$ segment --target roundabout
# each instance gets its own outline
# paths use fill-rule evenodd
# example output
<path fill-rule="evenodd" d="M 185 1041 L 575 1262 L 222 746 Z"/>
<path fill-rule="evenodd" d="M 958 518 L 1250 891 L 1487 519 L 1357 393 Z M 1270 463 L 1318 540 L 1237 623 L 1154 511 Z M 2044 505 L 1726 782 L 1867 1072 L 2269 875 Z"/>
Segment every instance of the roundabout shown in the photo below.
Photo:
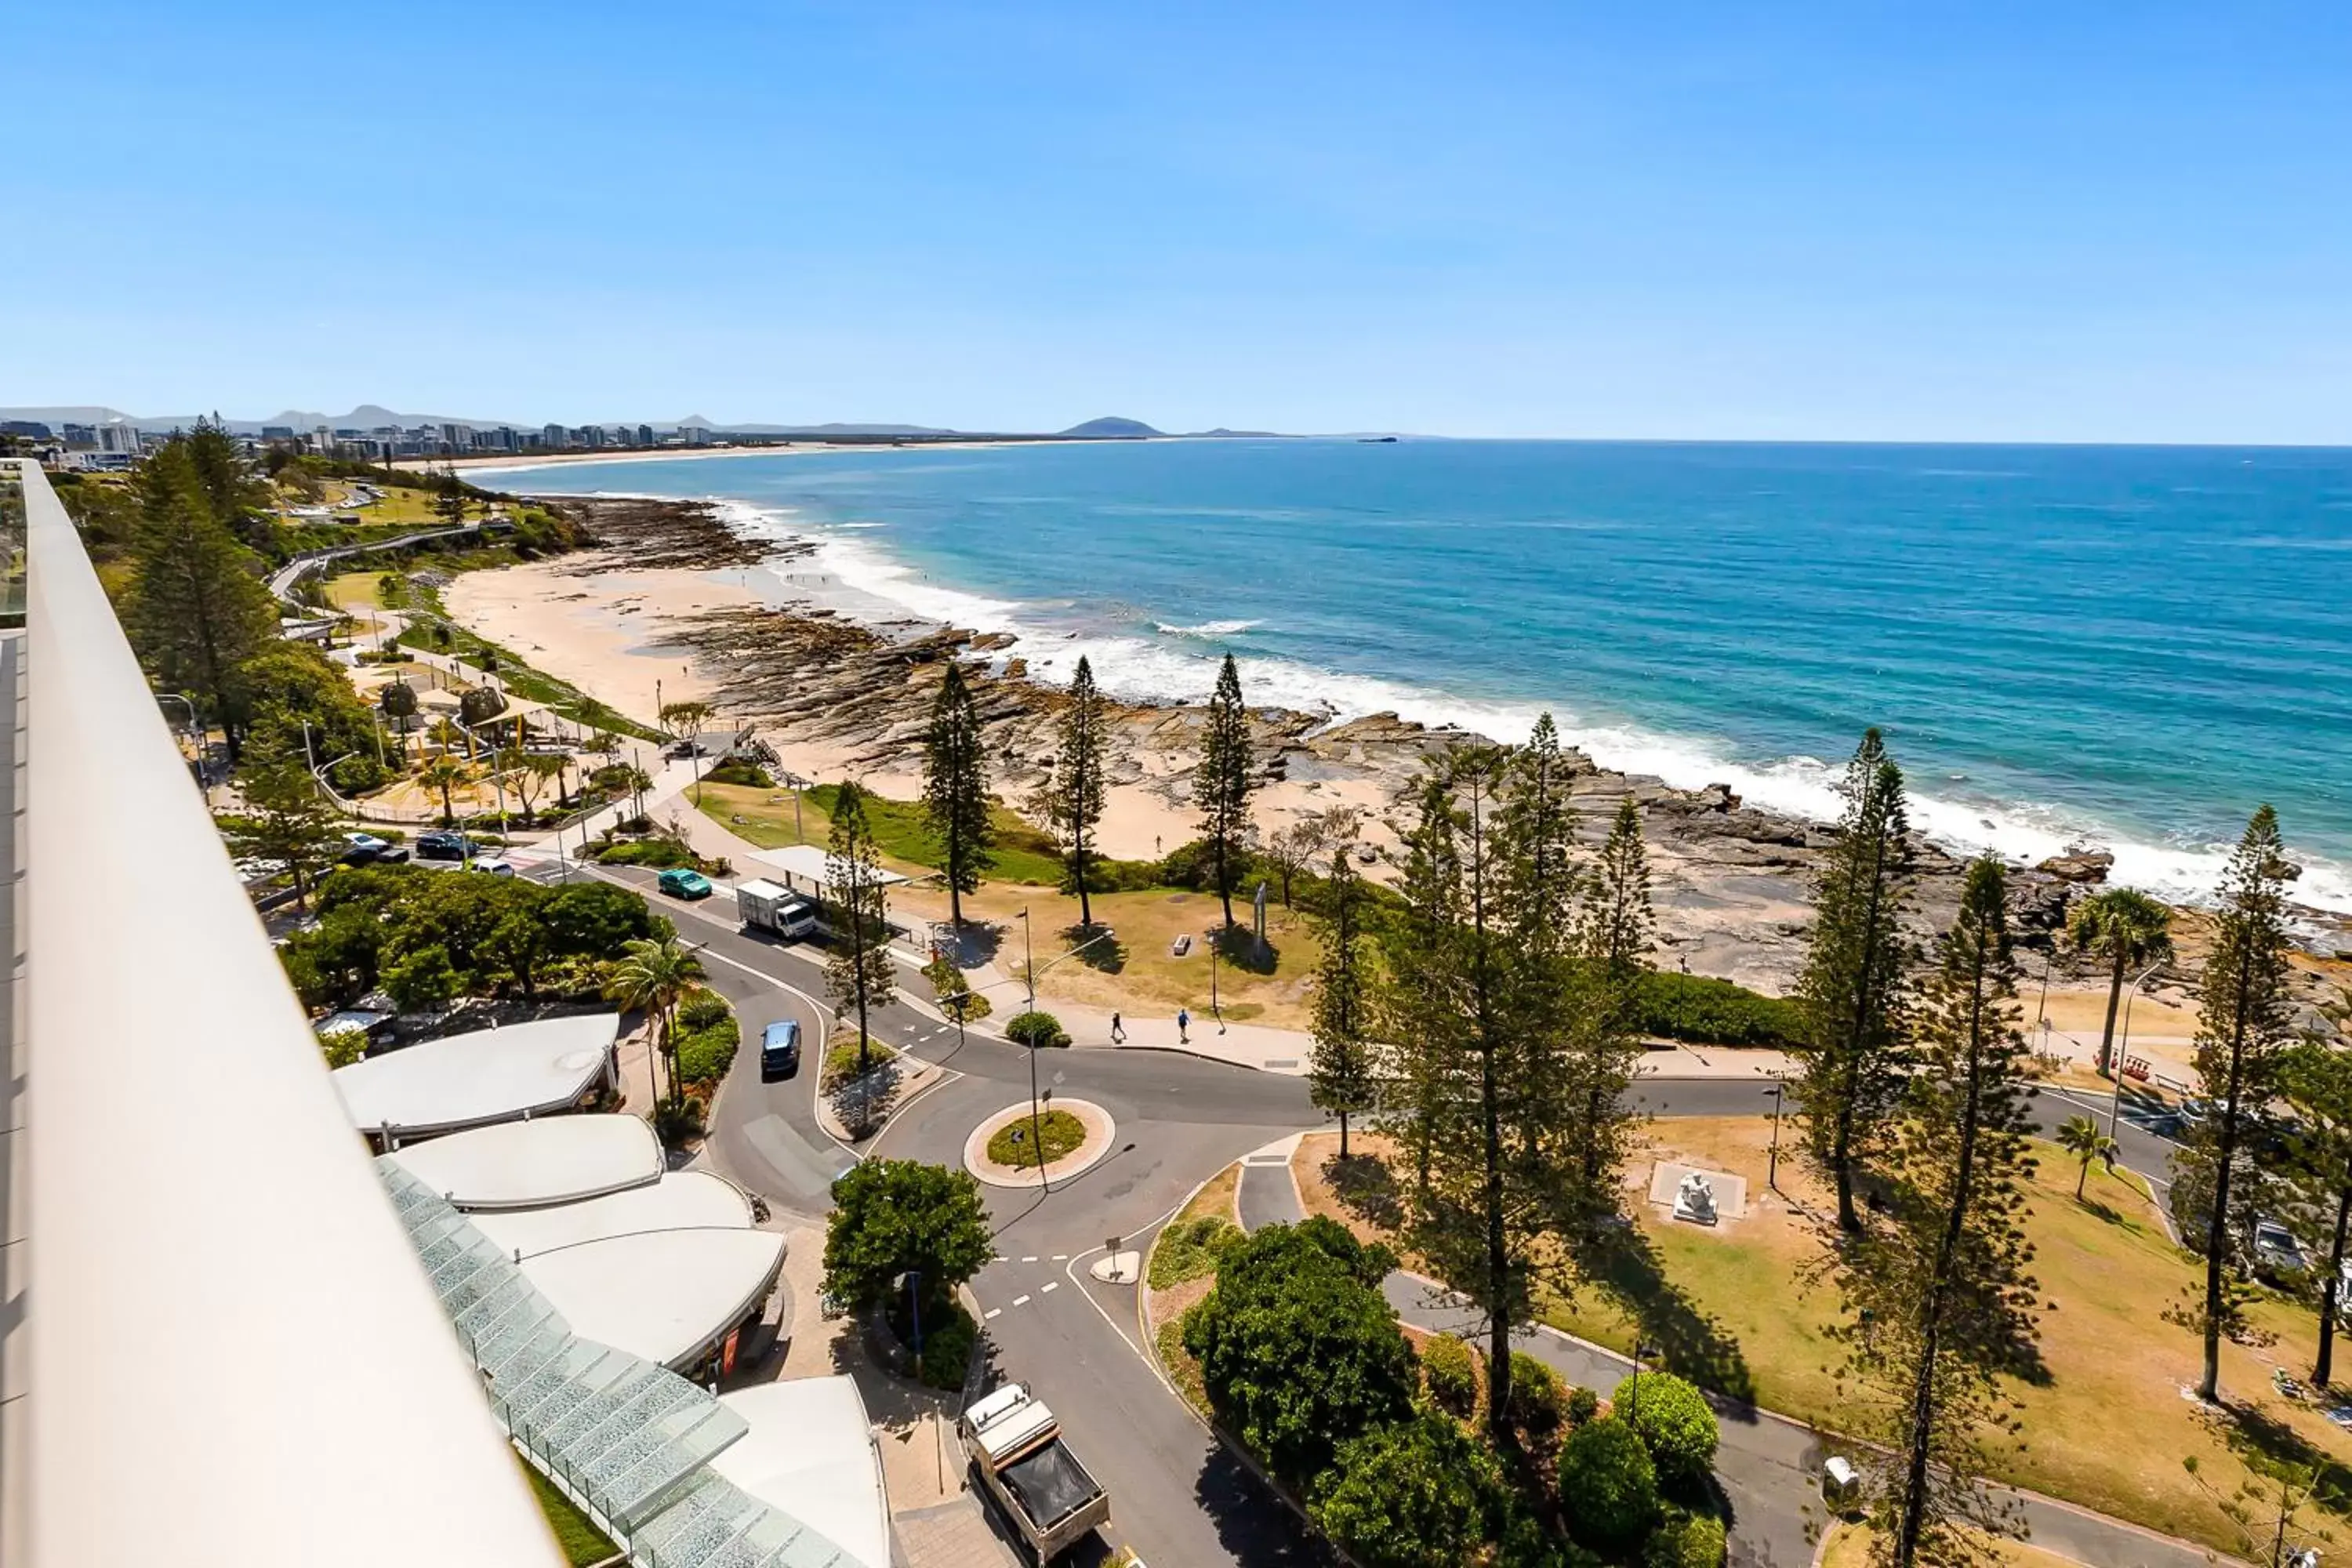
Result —
<path fill-rule="evenodd" d="M 1025 1099 L 991 1114 L 975 1126 L 964 1141 L 963 1165 L 984 1184 L 1009 1188 L 1035 1188 L 1044 1181 L 1060 1181 L 1089 1168 L 1109 1151 L 1118 1127 L 1109 1112 L 1089 1100 L 1057 1099 L 1034 1110 Z M 1020 1162 L 1036 1132 L 1044 1132 L 1045 1148 L 1051 1157 L 1041 1176 L 1036 1165 Z"/>

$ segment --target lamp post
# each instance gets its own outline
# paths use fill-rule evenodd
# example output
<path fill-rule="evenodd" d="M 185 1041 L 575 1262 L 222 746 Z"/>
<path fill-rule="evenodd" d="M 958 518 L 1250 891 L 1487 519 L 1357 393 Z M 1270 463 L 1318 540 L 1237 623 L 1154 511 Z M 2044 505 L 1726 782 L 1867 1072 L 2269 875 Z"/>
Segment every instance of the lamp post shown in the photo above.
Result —
<path fill-rule="evenodd" d="M 2117 1136 L 2120 1109 L 2120 1098 L 2128 1038 L 2131 1007 L 2141 986 L 2167 961 L 2158 959 L 2135 977 L 2126 998 L 2121 1036 L 2116 1044 L 2113 1059 L 2110 1063 L 2114 1082 L 2108 1136 L 2112 1139 Z"/>
<path fill-rule="evenodd" d="M 1768 1188 L 1777 1193 L 1777 1159 L 1785 1079 L 1775 1074 L 1769 1091 L 1773 1103 L 1771 1138 L 1768 1161 Z"/>
<path fill-rule="evenodd" d="M 1212 1011 L 1218 1023 L 1218 1032 L 1222 1035 L 1226 1032 L 1226 1026 L 1223 1019 L 1219 1002 L 1218 977 L 1219 947 L 1216 936 L 1212 935 L 1210 939 L 1212 980 Z"/>
<path fill-rule="evenodd" d="M 1638 1383 L 1643 1358 L 1658 1354 L 1657 1348 L 1647 1345 L 1637 1336 L 1633 1353 L 1633 1369 L 1629 1381 L 1627 1423 L 1638 1431 Z"/>

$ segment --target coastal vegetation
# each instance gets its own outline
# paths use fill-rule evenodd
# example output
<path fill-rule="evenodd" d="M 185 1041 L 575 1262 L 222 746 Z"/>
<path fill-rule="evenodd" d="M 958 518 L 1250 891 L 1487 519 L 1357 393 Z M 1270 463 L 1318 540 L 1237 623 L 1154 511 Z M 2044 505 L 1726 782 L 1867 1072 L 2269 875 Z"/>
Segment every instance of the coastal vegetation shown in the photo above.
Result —
<path fill-rule="evenodd" d="M 985 754 L 975 703 L 957 665 L 947 665 L 930 724 L 925 737 L 922 804 L 926 827 L 940 847 L 940 869 L 950 896 L 951 922 L 960 928 L 963 922 L 961 897 L 978 888 L 982 874 L 992 868 L 993 821 L 991 810 Z"/>
<path fill-rule="evenodd" d="M 865 814 L 865 793 L 855 783 L 843 785 L 834 804 L 827 862 L 827 924 L 833 934 L 825 966 L 828 992 L 834 1006 L 845 1018 L 855 1016 L 858 1043 L 857 1076 L 863 1078 L 870 1069 L 870 1016 L 894 1000 L 894 974 L 888 950 L 889 929 L 879 855 Z"/>

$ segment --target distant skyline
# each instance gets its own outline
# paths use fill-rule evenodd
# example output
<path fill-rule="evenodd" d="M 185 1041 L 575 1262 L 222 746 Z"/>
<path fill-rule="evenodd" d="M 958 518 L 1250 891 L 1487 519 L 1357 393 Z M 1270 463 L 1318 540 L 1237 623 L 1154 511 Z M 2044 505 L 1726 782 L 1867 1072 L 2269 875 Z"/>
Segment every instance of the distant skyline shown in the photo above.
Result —
<path fill-rule="evenodd" d="M 222 13 L 118 4 L 14 82 L 6 116 L 15 220 L 0 228 L 0 405 L 106 404 L 137 415 L 216 408 L 242 418 L 367 403 L 570 423 L 702 414 L 717 424 L 899 423 L 967 429 L 1055 430 L 1108 414 L 1160 426 L 1591 437 L 2347 444 L 2352 429 L 2352 10 L 2323 4 L 2108 7 L 1808 5 L 1800 16 L 1738 6 L 1192 7 L 1165 17 L 1075 6 L 497 9 L 424 4 L 384 14 L 268 6 Z"/>

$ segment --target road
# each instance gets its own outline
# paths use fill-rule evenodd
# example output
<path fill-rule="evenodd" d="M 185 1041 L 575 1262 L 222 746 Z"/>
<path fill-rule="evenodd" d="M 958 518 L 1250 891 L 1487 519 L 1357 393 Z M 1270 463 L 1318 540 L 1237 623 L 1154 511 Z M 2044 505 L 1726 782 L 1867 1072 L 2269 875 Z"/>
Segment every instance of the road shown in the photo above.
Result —
<path fill-rule="evenodd" d="M 1112 1241 L 1144 1241 L 1202 1179 L 1290 1133 L 1325 1126 L 1302 1081 L 1171 1052 L 1083 1049 L 1041 1053 L 1039 1088 L 1100 1104 L 1118 1122 L 1111 1154 L 1052 1192 L 984 1188 L 1000 1254 L 973 1281 L 997 1374 L 1026 1383 L 1060 1414 L 1073 1446 L 1111 1492 L 1115 1516 L 1107 1546 L 1129 1545 L 1152 1563 L 1288 1563 L 1322 1560 L 1287 1510 L 1229 1458 L 1160 1379 L 1141 1342 L 1134 1289 L 1094 1282 L 1085 1266 Z M 740 1053 L 714 1109 L 709 1140 L 714 1164 L 780 1207 L 822 1224 L 831 1179 L 857 1157 L 817 1124 L 813 1067 L 791 1080 L 762 1082 L 754 1048 Z M 990 1035 L 966 1034 L 903 1002 L 873 1016 L 877 1037 L 947 1070 L 859 1152 L 960 1165 L 965 1136 L 990 1114 L 1029 1099 L 1031 1054 Z M 1733 1510 L 1732 1560 L 1745 1568 L 1799 1568 L 1811 1558 L 1808 1527 L 1821 1455 L 1811 1433 L 1795 1424 L 1726 1402 L 1718 1475 Z M 724 896 L 697 905 L 654 898 L 701 951 L 711 983 L 737 1006 L 749 1043 L 773 1019 L 796 1017 L 812 1045 L 828 1033 L 821 960 L 795 946 L 742 933 Z M 2026 1499 L 2035 1539 L 2107 1568 L 2188 1568 L 2202 1557 L 2114 1522 Z M 1633 1097 L 1641 1109 L 1659 1117 L 1757 1115 L 1770 1105 L 1753 1080 L 1644 1079 Z M 1524 1346 L 1570 1380 L 1608 1393 L 1632 1371 L 1625 1359 L 1545 1329 L 1523 1336 Z M 1404 1321 L 1437 1331 L 1475 1331 L 1475 1315 L 1425 1280 L 1401 1272 L 1385 1288 Z M 1237 1204 L 1250 1226 L 1297 1217 L 1297 1194 L 1284 1160 L 1244 1165 Z M 2120 1131 L 2124 1162 L 2161 1182 L 2173 1145 L 2127 1122 Z M 2036 1097 L 2034 1118 L 2043 1131 L 2095 1106 L 2053 1090 Z M 651 892 L 651 873 L 599 868 L 594 874 Z M 901 969 L 901 989 L 928 997 L 921 976 Z"/>
<path fill-rule="evenodd" d="M 437 539 L 477 533 L 488 527 L 508 525 L 497 520 L 429 530 L 393 538 L 298 554 L 273 574 L 268 581 L 271 594 L 281 600 L 289 600 L 295 584 L 316 568 L 334 560 L 379 552 L 392 551 Z"/>

